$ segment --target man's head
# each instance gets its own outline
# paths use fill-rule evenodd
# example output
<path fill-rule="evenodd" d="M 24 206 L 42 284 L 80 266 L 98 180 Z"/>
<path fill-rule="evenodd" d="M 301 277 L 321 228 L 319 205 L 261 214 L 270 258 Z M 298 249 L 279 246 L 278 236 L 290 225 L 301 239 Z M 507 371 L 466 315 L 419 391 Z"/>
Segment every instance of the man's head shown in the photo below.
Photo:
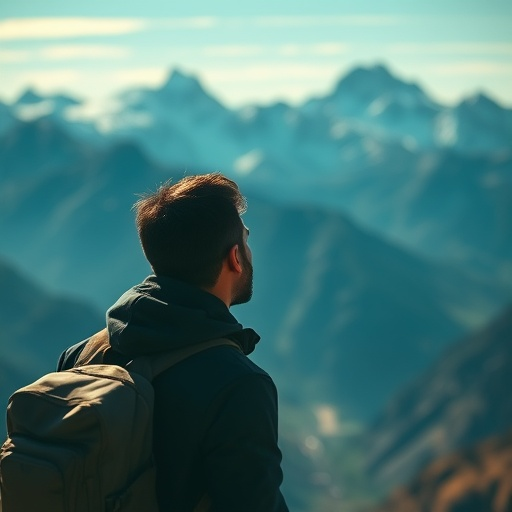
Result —
<path fill-rule="evenodd" d="M 218 173 L 187 177 L 176 183 L 163 185 L 153 194 L 145 196 L 135 204 L 137 229 L 144 252 L 155 274 L 175 278 L 206 289 L 214 288 L 225 268 L 232 269 L 234 273 L 231 285 L 232 291 L 229 305 L 247 302 L 252 297 L 252 262 L 250 250 L 247 245 L 248 232 L 239 216 L 246 210 L 246 202 L 235 183 Z"/>

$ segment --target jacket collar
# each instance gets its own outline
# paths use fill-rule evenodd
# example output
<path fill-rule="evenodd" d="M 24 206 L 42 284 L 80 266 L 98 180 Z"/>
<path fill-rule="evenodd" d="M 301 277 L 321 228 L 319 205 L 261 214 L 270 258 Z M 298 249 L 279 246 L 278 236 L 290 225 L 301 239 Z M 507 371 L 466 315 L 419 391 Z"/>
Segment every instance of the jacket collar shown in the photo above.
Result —
<path fill-rule="evenodd" d="M 216 338 L 227 337 L 238 343 L 245 354 L 251 354 L 260 338 L 253 329 L 245 329 L 230 312 L 226 305 L 217 297 L 195 286 L 167 277 L 152 275 L 126 292 L 107 312 L 107 325 L 111 345 L 115 350 L 131 357 L 156 353 L 181 348 Z"/>

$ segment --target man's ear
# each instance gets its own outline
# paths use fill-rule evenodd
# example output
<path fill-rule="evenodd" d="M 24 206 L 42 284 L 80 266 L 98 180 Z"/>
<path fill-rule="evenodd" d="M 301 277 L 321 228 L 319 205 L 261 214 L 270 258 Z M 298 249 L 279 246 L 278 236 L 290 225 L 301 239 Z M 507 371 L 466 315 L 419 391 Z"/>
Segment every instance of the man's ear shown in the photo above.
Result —
<path fill-rule="evenodd" d="M 242 266 L 241 262 L 239 246 L 235 244 L 230 250 L 228 254 L 227 259 L 228 265 L 231 270 L 238 273 L 242 273 Z"/>

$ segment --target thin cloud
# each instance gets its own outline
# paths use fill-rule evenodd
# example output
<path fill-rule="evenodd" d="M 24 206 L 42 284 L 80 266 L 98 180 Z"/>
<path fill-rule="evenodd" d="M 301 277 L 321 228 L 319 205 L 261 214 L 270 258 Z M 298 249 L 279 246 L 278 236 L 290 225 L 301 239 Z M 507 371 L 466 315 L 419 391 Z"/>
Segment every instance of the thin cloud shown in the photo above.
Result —
<path fill-rule="evenodd" d="M 26 51 L 18 50 L 0 50 L 0 62 L 5 63 L 12 63 L 25 62 L 30 60 L 30 52 Z"/>
<path fill-rule="evenodd" d="M 108 79 L 113 83 L 125 84 L 131 86 L 146 86 L 150 87 L 161 86 L 167 78 L 169 74 L 169 69 L 162 67 L 137 67 L 133 68 L 119 69 L 112 72 L 107 75 Z"/>
<path fill-rule="evenodd" d="M 45 47 L 38 52 L 40 58 L 44 60 L 72 60 L 83 59 L 123 59 L 128 57 L 131 53 L 129 49 L 120 46 L 98 45 L 61 45 Z"/>
<path fill-rule="evenodd" d="M 318 81 L 319 78 L 331 78 L 333 74 L 333 69 L 332 65 L 309 65 L 295 64 L 277 63 L 275 64 L 268 64 L 241 66 L 225 68 L 215 68 L 205 69 L 203 74 L 211 80 L 220 83 L 239 83 L 248 81 L 252 81 L 272 83 L 277 81 L 281 82 L 284 81 L 289 82 L 290 79 L 301 79 Z"/>
<path fill-rule="evenodd" d="M 462 42 L 447 42 L 425 43 L 416 43 L 412 42 L 406 43 L 395 43 L 386 45 L 387 52 L 405 54 L 444 54 L 451 53 L 468 55 L 485 54 L 500 54 L 512 56 L 512 43 L 492 42 Z"/>
<path fill-rule="evenodd" d="M 281 56 L 286 57 L 322 56 L 335 56 L 345 54 L 348 52 L 349 46 L 346 44 L 334 42 L 325 42 L 327 43 L 305 44 L 286 44 L 278 46 L 275 50 L 275 53 Z"/>
<path fill-rule="evenodd" d="M 321 43 L 319 44 L 315 44 L 310 47 L 311 54 L 324 56 L 339 55 L 344 54 L 348 52 L 349 47 L 347 44 L 337 43 Z"/>
<path fill-rule="evenodd" d="M 493 62 L 483 61 L 471 61 L 469 62 L 453 62 L 428 65 L 423 66 L 423 69 L 429 73 L 433 73 L 446 76 L 451 75 L 512 75 L 512 63 Z"/>
<path fill-rule="evenodd" d="M 33 18 L 16 18 L 0 21 L 0 40 L 22 40 L 55 39 L 100 36 L 115 36 L 135 33 L 153 29 L 207 29 L 215 27 L 222 23 L 221 17 L 197 17 L 157 19 L 133 18 L 104 18 L 82 17 L 63 17 L 53 18 L 49 17 Z"/>
<path fill-rule="evenodd" d="M 24 18 L 14 18 L 0 21 L 0 40 L 23 40 L 56 39 L 98 36 L 114 36 L 135 33 L 155 29 L 184 29 L 202 30 L 221 27 L 236 28 L 253 26 L 267 28 L 304 27 L 345 26 L 390 26 L 405 23 L 408 18 L 404 16 L 382 16 L 286 16 L 240 17 L 221 17 L 209 16 L 155 19 L 143 18 L 58 17 Z"/>
<path fill-rule="evenodd" d="M 94 99 L 98 99 L 132 87 L 160 87 L 168 75 L 168 69 L 149 67 L 135 67 L 115 69 L 103 72 L 101 74 L 81 68 L 73 68 L 45 70 L 25 71 L 17 74 L 9 80 L 13 95 L 28 87 L 34 87 L 38 90 L 46 93 L 65 92 L 74 96 L 79 95 Z"/>
<path fill-rule="evenodd" d="M 39 71 L 19 73 L 16 78 L 19 85 L 18 89 L 25 87 L 32 86 L 45 90 L 61 90 L 72 87 L 82 82 L 84 75 L 78 70 L 49 70 L 45 71 Z"/>
<path fill-rule="evenodd" d="M 347 53 L 349 46 L 345 44 L 334 42 L 325 42 L 327 43 L 307 44 L 302 44 L 290 43 L 278 45 L 215 45 L 202 47 L 199 50 L 187 49 L 190 54 L 196 53 L 198 50 L 200 54 L 210 57 L 222 57 L 232 58 L 258 56 L 273 56 L 277 55 L 283 57 L 325 56 L 332 56 L 341 55 Z"/>
<path fill-rule="evenodd" d="M 303 45 L 297 44 L 287 44 L 283 45 L 280 45 L 277 50 L 277 52 L 280 56 L 289 57 L 294 57 L 299 56 L 303 54 L 304 49 Z"/>
<path fill-rule="evenodd" d="M 260 55 L 266 52 L 266 47 L 255 45 L 214 45 L 204 47 L 201 51 L 205 56 L 216 57 L 244 57 Z"/>
<path fill-rule="evenodd" d="M 61 18 L 30 18 L 8 19 L 0 22 L 0 40 L 19 40 L 52 39 L 98 36 L 115 36 L 143 31 L 148 28 L 149 22 L 143 19 L 115 18 L 87 18 L 83 17 Z"/>
<path fill-rule="evenodd" d="M 362 15 L 358 16 L 273 16 L 257 17 L 253 19 L 253 23 L 258 26 L 279 28 L 288 27 L 308 27 L 331 26 L 386 26 L 402 24 L 406 22 L 408 18 L 404 16 L 372 15 Z"/>
<path fill-rule="evenodd" d="M 252 26 L 268 28 L 309 27 L 338 26 L 388 26 L 406 23 L 410 18 L 403 16 L 373 15 L 362 15 L 358 16 L 274 16 L 222 17 L 214 16 L 179 18 L 169 18 L 158 20 L 153 20 L 154 24 L 165 28 L 186 29 L 235 28 L 237 29 Z"/>
<path fill-rule="evenodd" d="M 217 17 L 207 16 L 201 17 L 172 18 L 169 18 L 153 22 L 154 24 L 163 28 L 184 29 L 193 29 L 197 30 L 208 29 L 216 27 L 222 23 L 222 19 Z"/>

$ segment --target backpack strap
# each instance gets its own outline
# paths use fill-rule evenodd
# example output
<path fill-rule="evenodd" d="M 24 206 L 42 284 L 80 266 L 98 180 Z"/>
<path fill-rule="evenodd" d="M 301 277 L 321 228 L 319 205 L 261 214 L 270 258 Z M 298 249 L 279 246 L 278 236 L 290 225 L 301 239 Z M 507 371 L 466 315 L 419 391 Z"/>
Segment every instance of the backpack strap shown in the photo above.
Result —
<path fill-rule="evenodd" d="M 141 374 L 151 381 L 167 369 L 192 356 L 213 347 L 224 346 L 229 346 L 234 348 L 243 353 L 243 351 L 237 343 L 227 338 L 218 338 L 199 343 L 185 348 L 150 356 L 143 356 L 135 359 L 126 365 L 126 369 Z"/>
<path fill-rule="evenodd" d="M 180 349 L 149 356 L 142 356 L 134 359 L 123 366 L 129 371 L 133 371 L 142 375 L 147 379 L 151 381 L 167 369 L 192 356 L 207 349 L 219 346 L 229 346 L 234 348 L 243 353 L 243 351 L 237 343 L 227 338 L 217 338 Z M 108 332 L 106 328 L 92 336 L 85 346 L 78 358 L 74 366 L 76 367 L 93 364 L 106 364 L 107 354 L 112 351 L 109 341 Z"/>
<path fill-rule="evenodd" d="M 100 364 L 104 363 L 106 353 L 111 350 L 107 329 L 105 328 L 94 335 L 93 335 L 85 345 L 82 351 L 76 361 L 74 367 L 93 364 Z"/>

